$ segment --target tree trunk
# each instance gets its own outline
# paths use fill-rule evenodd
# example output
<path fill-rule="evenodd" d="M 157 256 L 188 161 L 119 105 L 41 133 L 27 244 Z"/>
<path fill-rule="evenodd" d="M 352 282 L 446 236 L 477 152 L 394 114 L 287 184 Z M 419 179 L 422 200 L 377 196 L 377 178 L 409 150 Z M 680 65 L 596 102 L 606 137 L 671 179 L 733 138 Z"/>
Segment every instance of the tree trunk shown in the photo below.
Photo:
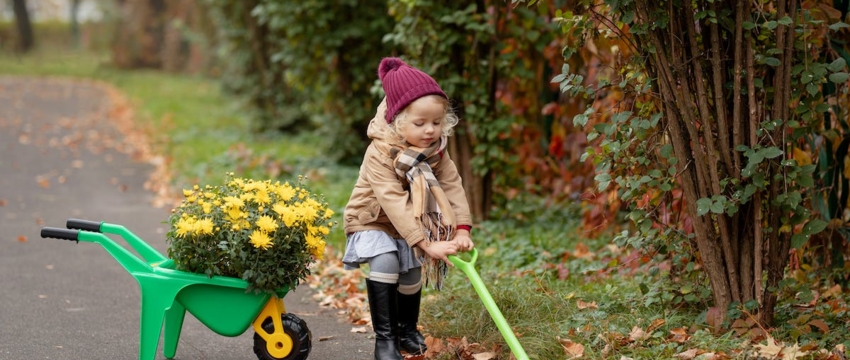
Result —
<path fill-rule="evenodd" d="M 116 67 L 129 69 L 136 68 L 162 68 L 161 52 L 164 41 L 164 28 L 168 21 L 165 16 L 167 3 L 163 0 L 120 0 L 119 5 L 121 14 L 120 20 L 116 25 L 116 30 L 112 46 L 112 61 Z"/>
<path fill-rule="evenodd" d="M 27 52 L 35 46 L 34 34 L 30 18 L 26 0 L 12 0 L 18 37 L 17 50 L 21 52 Z"/>
<path fill-rule="evenodd" d="M 782 194 L 782 186 L 774 179 L 783 169 L 775 163 L 770 163 L 763 177 L 771 182 L 767 188 L 759 191 L 735 213 L 709 213 L 698 216 L 697 201 L 701 199 L 730 196 L 728 187 L 720 181 L 725 177 L 746 183 L 754 180 L 742 176 L 741 172 L 746 163 L 735 147 L 741 144 L 753 149 L 761 144 L 757 130 L 766 119 L 790 119 L 790 77 L 794 38 L 794 24 L 777 28 L 777 47 L 783 50 L 777 56 L 781 61 L 774 74 L 763 77 L 766 84 L 770 80 L 775 96 L 758 103 L 755 96 L 752 38 L 743 35 L 743 23 L 750 20 L 749 2 L 727 1 L 721 4 L 688 1 L 669 6 L 670 25 L 650 32 L 643 47 L 651 46 L 659 50 L 649 54 L 648 68 L 657 85 L 661 96 L 657 106 L 665 113 L 664 126 L 679 163 L 680 181 L 687 204 L 686 210 L 693 222 L 698 254 L 710 283 L 715 305 L 723 312 L 733 303 L 759 302 L 759 316 L 762 323 L 771 324 L 777 294 L 770 290 L 778 285 L 788 260 L 790 238 L 787 233 L 780 233 L 782 210 L 769 201 Z M 733 9 L 734 29 L 722 28 L 715 24 L 704 25 L 694 19 L 694 4 L 701 6 L 699 10 L 724 8 Z M 658 7 L 653 1 L 639 0 L 637 6 L 639 23 L 654 23 L 651 13 Z M 779 0 L 777 19 L 787 15 L 796 22 L 796 0 Z M 785 128 L 778 126 L 770 138 L 781 139 Z"/>
<path fill-rule="evenodd" d="M 70 10 L 70 21 L 72 37 L 73 45 L 75 47 L 79 47 L 80 43 L 79 16 L 78 18 L 80 4 L 81 0 L 72 0 Z"/>

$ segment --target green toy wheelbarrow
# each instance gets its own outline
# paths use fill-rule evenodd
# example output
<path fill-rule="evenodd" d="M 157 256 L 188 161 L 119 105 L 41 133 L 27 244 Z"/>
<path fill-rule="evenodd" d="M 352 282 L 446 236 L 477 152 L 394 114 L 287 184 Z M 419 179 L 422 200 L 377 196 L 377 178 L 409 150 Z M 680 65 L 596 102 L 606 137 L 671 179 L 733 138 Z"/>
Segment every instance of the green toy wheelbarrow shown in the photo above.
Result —
<path fill-rule="evenodd" d="M 529 358 L 520 344 L 517 338 L 487 289 L 475 268 L 475 264 L 478 257 L 478 252 L 476 248 L 469 252 L 470 260 L 466 261 L 459 256 L 451 255 L 447 257 L 455 266 L 465 273 L 482 302 L 517 360 L 528 360 Z"/>
<path fill-rule="evenodd" d="M 173 262 L 123 226 L 101 222 L 73 219 L 68 219 L 67 229 L 47 227 L 41 229 L 41 237 L 97 243 L 104 247 L 139 283 L 141 296 L 139 360 L 154 360 L 164 322 L 164 334 L 163 355 L 170 359 L 175 356 L 184 318 L 187 311 L 215 333 L 232 338 L 243 333 L 252 325 L 254 330 L 254 351 L 260 360 L 305 360 L 310 353 L 312 335 L 303 320 L 292 314 L 287 314 L 282 299 L 290 289 L 281 289 L 275 294 L 245 292 L 248 282 L 237 278 L 190 273 L 175 269 Z M 104 234 L 113 234 L 121 237 L 137 252 L 138 257 Z"/>

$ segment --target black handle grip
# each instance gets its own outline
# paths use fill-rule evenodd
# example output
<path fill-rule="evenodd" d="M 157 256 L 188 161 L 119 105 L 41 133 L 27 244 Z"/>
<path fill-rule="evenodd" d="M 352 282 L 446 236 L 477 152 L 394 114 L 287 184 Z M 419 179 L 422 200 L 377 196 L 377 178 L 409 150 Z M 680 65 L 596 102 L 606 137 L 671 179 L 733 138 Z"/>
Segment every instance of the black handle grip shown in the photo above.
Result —
<path fill-rule="evenodd" d="M 67 220 L 66 225 L 67 229 L 76 229 L 88 231 L 93 232 L 100 232 L 101 222 L 95 221 L 76 219 L 71 218 Z"/>
<path fill-rule="evenodd" d="M 58 228 L 49 227 L 45 227 L 41 229 L 41 238 L 52 238 L 66 240 L 78 241 L 79 230 L 73 230 Z"/>

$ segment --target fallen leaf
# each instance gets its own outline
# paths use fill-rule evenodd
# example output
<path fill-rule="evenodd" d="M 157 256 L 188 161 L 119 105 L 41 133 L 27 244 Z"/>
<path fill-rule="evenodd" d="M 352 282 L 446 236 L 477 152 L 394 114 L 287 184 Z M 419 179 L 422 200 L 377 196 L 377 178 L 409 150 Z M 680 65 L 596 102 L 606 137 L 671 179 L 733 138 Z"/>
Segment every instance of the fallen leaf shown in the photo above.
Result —
<path fill-rule="evenodd" d="M 485 352 L 483 353 L 479 353 L 472 356 L 474 360 L 489 360 L 496 359 L 498 355 L 494 352 Z"/>
<path fill-rule="evenodd" d="M 792 346 L 785 346 L 775 340 L 775 339 L 768 335 L 766 339 L 766 344 L 758 344 L 754 345 L 758 352 L 757 355 L 770 359 L 793 360 L 801 358 L 806 358 L 809 353 L 800 349 L 799 345 L 795 344 Z"/>
<path fill-rule="evenodd" d="M 54 269 L 54 265 L 50 264 L 49 264 L 44 267 L 49 270 L 50 270 Z"/>
<path fill-rule="evenodd" d="M 57 182 L 61 184 L 64 184 L 66 182 L 66 178 L 63 174 L 63 176 L 59 176 L 57 179 Z"/>
<path fill-rule="evenodd" d="M 40 186 L 44 188 L 48 188 L 50 187 L 50 183 L 49 179 L 41 176 L 38 176 L 36 180 Z"/>
<path fill-rule="evenodd" d="M 557 339 L 562 346 L 566 354 L 570 359 L 574 359 L 579 358 L 583 355 L 584 350 L 584 346 L 579 343 L 576 343 L 569 339 L 562 339 L 558 336 Z"/>
<path fill-rule="evenodd" d="M 45 221 L 41 218 L 37 218 L 36 221 L 37 226 L 43 226 L 44 222 Z"/>
<path fill-rule="evenodd" d="M 721 330 L 723 319 L 723 314 L 718 307 L 712 307 L 708 309 L 706 316 L 706 323 L 710 326 L 713 331 L 717 332 Z"/>
<path fill-rule="evenodd" d="M 598 309 L 598 307 L 595 301 L 589 303 L 578 299 L 577 302 L 577 307 L 580 309 L 584 309 L 589 308 L 594 309 Z"/>
<path fill-rule="evenodd" d="M 4 199 L 0 199 L 0 207 L 4 207 L 6 205 L 7 201 Z"/>
<path fill-rule="evenodd" d="M 350 331 L 350 332 L 355 333 L 367 333 L 368 331 L 366 327 L 353 327 Z"/>
<path fill-rule="evenodd" d="M 649 337 L 649 334 L 644 331 L 639 327 L 635 325 L 629 334 L 629 338 L 632 342 L 639 341 L 643 340 Z"/>
<path fill-rule="evenodd" d="M 594 257 L 595 255 L 594 253 L 590 252 L 588 247 L 584 243 L 580 243 L 578 244 L 577 244 L 575 249 L 572 254 L 575 257 L 581 259 L 586 259 Z"/>
<path fill-rule="evenodd" d="M 669 331 L 671 335 L 670 335 L 669 339 L 674 342 L 680 343 L 680 344 L 685 342 L 690 339 L 690 335 L 688 333 L 687 328 L 683 327 L 681 328 L 675 328 Z"/>
<path fill-rule="evenodd" d="M 698 350 L 694 348 L 693 348 L 686 351 L 674 355 L 674 357 L 680 359 L 689 360 L 694 359 L 697 355 Z"/>
<path fill-rule="evenodd" d="M 74 168 L 80 169 L 83 168 L 84 164 L 85 163 L 81 160 L 74 160 L 73 162 L 72 160 L 71 166 Z"/>
<path fill-rule="evenodd" d="M 44 299 L 48 297 L 45 295 L 39 295 L 38 296 L 40 299 Z"/>
<path fill-rule="evenodd" d="M 650 334 L 662 326 L 666 323 L 666 320 L 662 319 L 656 319 L 651 322 L 651 323 L 647 328 L 646 332 Z"/>
<path fill-rule="evenodd" d="M 829 333 L 829 327 L 825 322 L 825 321 L 820 319 L 816 319 L 809 322 L 808 321 L 808 325 L 816 327 L 820 330 L 821 333 L 825 334 Z"/>
<path fill-rule="evenodd" d="M 17 241 L 22 242 L 27 242 L 27 237 L 23 235 L 21 235 L 17 237 Z"/>
<path fill-rule="evenodd" d="M 322 336 L 317 339 L 321 342 L 322 341 L 326 341 L 331 339 L 335 337 L 333 336 Z"/>

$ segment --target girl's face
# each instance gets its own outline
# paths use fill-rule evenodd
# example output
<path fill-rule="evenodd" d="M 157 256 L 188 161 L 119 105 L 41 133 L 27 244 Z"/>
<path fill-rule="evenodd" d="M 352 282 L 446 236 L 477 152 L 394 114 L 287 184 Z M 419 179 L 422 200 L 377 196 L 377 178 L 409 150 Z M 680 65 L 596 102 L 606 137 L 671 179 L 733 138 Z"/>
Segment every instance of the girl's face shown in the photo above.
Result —
<path fill-rule="evenodd" d="M 403 131 L 403 136 L 406 141 L 413 146 L 425 148 L 430 146 L 441 137 L 443 121 L 446 115 L 445 103 L 442 98 L 435 96 L 426 96 L 413 101 L 405 110 L 407 119 Z"/>

